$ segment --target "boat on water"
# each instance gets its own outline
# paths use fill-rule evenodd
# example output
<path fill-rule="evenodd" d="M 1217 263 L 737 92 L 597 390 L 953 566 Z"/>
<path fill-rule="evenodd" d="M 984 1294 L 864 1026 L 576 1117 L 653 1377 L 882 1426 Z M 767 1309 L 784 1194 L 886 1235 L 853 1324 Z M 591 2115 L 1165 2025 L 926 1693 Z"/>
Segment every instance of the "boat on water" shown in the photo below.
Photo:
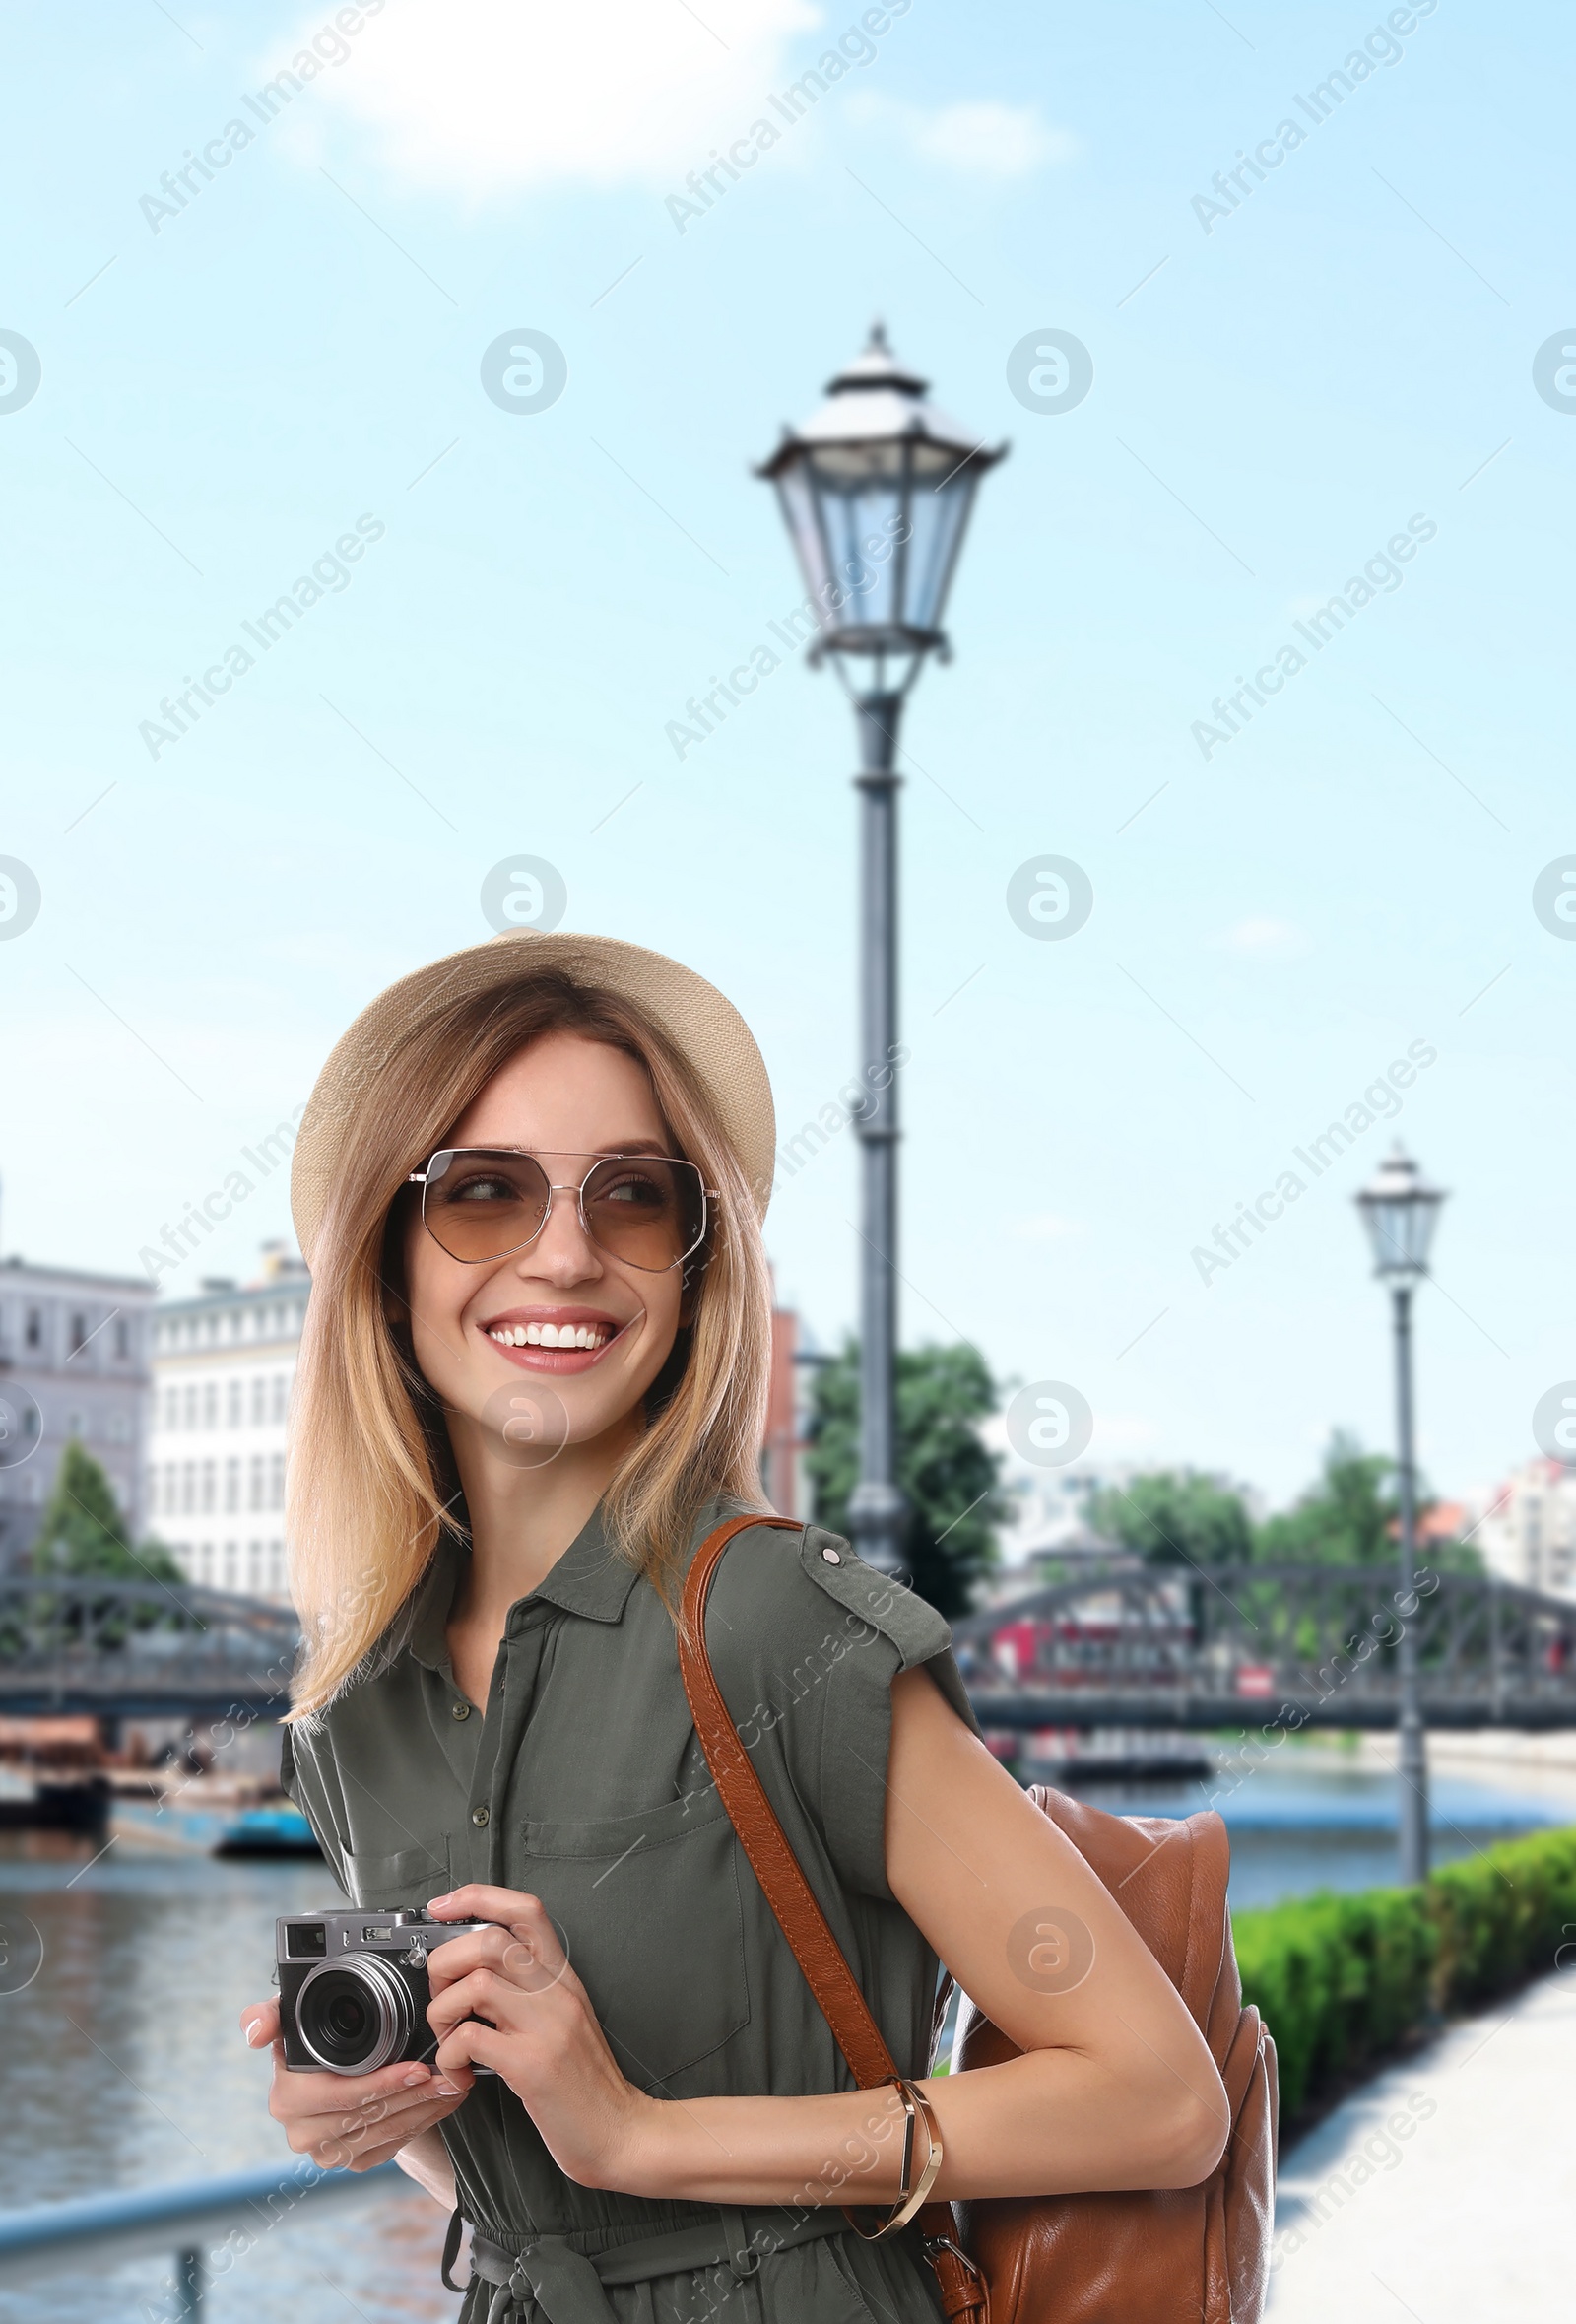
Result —
<path fill-rule="evenodd" d="M 93 1833 L 98 1830 L 102 1812 L 102 1794 L 92 1780 L 79 1774 L 63 1774 L 25 1770 L 0 1762 L 0 1831 L 41 1828 Z"/>
<path fill-rule="evenodd" d="M 116 1771 L 110 1775 L 105 1828 L 122 1845 L 152 1852 L 225 1856 L 319 1856 L 319 1850 L 304 1816 L 278 1788 L 257 1777 L 201 1775 L 185 1778 L 163 1769 L 145 1772 Z"/>

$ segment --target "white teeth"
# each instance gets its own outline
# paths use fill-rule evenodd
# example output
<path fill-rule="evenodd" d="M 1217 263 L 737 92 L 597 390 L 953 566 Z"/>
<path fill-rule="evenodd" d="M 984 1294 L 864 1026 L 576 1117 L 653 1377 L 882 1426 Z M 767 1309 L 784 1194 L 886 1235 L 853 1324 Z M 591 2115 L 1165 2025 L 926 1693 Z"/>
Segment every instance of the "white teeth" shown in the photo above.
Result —
<path fill-rule="evenodd" d="M 605 1345 L 610 1335 L 610 1327 L 601 1323 L 577 1326 L 531 1323 L 523 1325 L 500 1325 L 492 1329 L 489 1334 L 497 1344 L 513 1347 L 530 1346 L 594 1351 Z"/>

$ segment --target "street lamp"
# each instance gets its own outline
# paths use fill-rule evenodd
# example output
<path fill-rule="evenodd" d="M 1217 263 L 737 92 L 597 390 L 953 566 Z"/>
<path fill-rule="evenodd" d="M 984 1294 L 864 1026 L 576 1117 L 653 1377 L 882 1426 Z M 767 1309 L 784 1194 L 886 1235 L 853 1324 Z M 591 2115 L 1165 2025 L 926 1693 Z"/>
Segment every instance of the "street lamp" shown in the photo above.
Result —
<path fill-rule="evenodd" d="M 808 654 L 814 666 L 829 656 L 855 709 L 861 768 L 853 780 L 861 794 L 861 1018 L 863 1100 L 853 1119 L 861 1150 L 861 1470 L 849 1506 L 850 1531 L 860 1556 L 886 1572 L 899 1567 L 905 1503 L 895 1481 L 896 1185 L 896 852 L 897 734 L 902 702 L 929 653 L 950 657 L 942 618 L 978 482 L 1007 448 L 990 449 L 926 400 L 929 384 L 898 365 L 878 322 L 864 351 L 828 384 L 826 401 L 799 431 L 784 427 L 781 443 L 755 473 L 773 482 L 809 594 L 801 617 L 815 624 Z"/>
<path fill-rule="evenodd" d="M 1412 1291 L 1428 1272 L 1428 1253 L 1445 1191 L 1428 1184 L 1399 1144 L 1355 1199 L 1370 1239 L 1377 1276 L 1392 1288 L 1395 1340 L 1399 1504 L 1399 1558 L 1402 1597 L 1414 1596 L 1415 1506 L 1411 1312 Z M 1428 1877 L 1427 1764 L 1425 1735 L 1419 1706 L 1416 1638 L 1410 1620 L 1404 1618 L 1399 1649 L 1401 1878 L 1405 1885 L 1418 1885 Z"/>

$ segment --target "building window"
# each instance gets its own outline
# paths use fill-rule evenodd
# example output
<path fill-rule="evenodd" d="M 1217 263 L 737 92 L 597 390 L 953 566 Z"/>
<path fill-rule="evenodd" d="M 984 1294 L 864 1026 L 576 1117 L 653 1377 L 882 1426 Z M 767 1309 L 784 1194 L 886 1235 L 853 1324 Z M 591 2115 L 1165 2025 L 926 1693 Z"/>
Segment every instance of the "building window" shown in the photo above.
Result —
<path fill-rule="evenodd" d="M 184 1513 L 192 1513 L 195 1507 L 196 1488 L 196 1463 L 187 1462 L 182 1465 L 181 1480 L 181 1508 Z"/>
<path fill-rule="evenodd" d="M 210 1382 L 205 1385 L 203 1393 L 203 1424 L 206 1428 L 216 1427 L 218 1420 L 218 1388 L 216 1383 Z"/>
<path fill-rule="evenodd" d="M 163 1505 L 166 1514 L 174 1514 L 178 1508 L 177 1468 L 175 1463 L 166 1463 L 164 1472 L 164 1489 Z"/>
<path fill-rule="evenodd" d="M 128 1361 L 130 1354 L 130 1335 L 128 1319 L 121 1315 L 115 1319 L 114 1330 L 114 1355 L 116 1360 L 121 1361 Z"/>
<path fill-rule="evenodd" d="M 253 1426 L 263 1425 L 266 1417 L 267 1382 L 262 1376 L 256 1376 L 251 1383 L 250 1410 L 250 1419 Z"/>
<path fill-rule="evenodd" d="M 276 1509 L 283 1508 L 285 1494 L 285 1458 L 283 1454 L 277 1453 L 270 1457 L 269 1472 L 269 1507 Z"/>
<path fill-rule="evenodd" d="M 251 1595 L 260 1594 L 263 1584 L 263 1543 L 254 1539 L 248 1546 L 247 1587 Z"/>
<path fill-rule="evenodd" d="M 243 1382 L 238 1378 L 233 1378 L 228 1383 L 227 1400 L 227 1423 L 231 1428 L 240 1427 L 243 1419 Z"/>
<path fill-rule="evenodd" d="M 172 1429 L 178 1427 L 179 1400 L 178 1390 L 173 1387 L 165 1389 L 163 1401 L 164 1425 L 166 1429 Z"/>
<path fill-rule="evenodd" d="M 265 1462 L 263 1456 L 252 1456 L 250 1464 L 248 1506 L 254 1510 L 264 1507 L 265 1476 Z"/>
<path fill-rule="evenodd" d="M 238 1458 L 232 1457 L 226 1461 L 225 1492 L 225 1508 L 229 1511 L 238 1510 L 240 1504 L 240 1488 L 241 1464 Z"/>
<path fill-rule="evenodd" d="M 269 1544 L 269 1562 L 268 1589 L 275 1594 L 282 1594 L 287 1586 L 283 1541 L 275 1540 Z"/>
<path fill-rule="evenodd" d="M 233 1592 L 239 1585 L 238 1559 L 238 1545 L 233 1542 L 227 1542 L 225 1552 L 225 1565 L 224 1586 Z"/>
<path fill-rule="evenodd" d="M 216 1463 L 212 1460 L 205 1460 L 201 1467 L 201 1507 L 204 1513 L 212 1513 L 216 1504 Z"/>
<path fill-rule="evenodd" d="M 184 1388 L 183 1405 L 183 1422 L 186 1428 L 195 1428 L 197 1425 L 198 1393 L 195 1384 L 189 1384 Z"/>
<path fill-rule="evenodd" d="M 70 1318 L 69 1332 L 70 1352 L 74 1357 L 86 1344 L 89 1335 L 86 1315 L 80 1312 L 74 1312 Z"/>
<path fill-rule="evenodd" d="M 285 1424 L 288 1415 L 289 1378 L 284 1374 L 276 1374 L 272 1381 L 270 1420 L 277 1424 Z"/>
<path fill-rule="evenodd" d="M 31 1349 L 41 1348 L 43 1335 L 43 1324 L 42 1311 L 36 1307 L 32 1307 L 27 1310 L 25 1331 L 26 1345 Z"/>

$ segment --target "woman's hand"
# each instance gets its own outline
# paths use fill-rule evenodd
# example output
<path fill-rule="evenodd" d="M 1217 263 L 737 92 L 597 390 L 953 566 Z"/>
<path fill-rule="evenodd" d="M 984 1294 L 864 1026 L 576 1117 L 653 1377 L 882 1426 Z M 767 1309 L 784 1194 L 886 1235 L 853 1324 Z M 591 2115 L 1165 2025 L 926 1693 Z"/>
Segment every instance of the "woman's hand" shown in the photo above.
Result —
<path fill-rule="evenodd" d="M 239 2022 L 248 2044 L 255 2049 L 272 2043 L 275 2063 L 268 2109 L 284 2128 L 290 2147 L 325 2167 L 343 2167 L 361 2172 L 393 2158 L 413 2140 L 454 2111 L 468 2092 L 474 2078 L 462 2068 L 449 2075 L 414 2062 L 396 2063 L 369 2075 L 356 2077 L 289 2070 L 285 2060 L 277 2001 L 248 2006 Z"/>
<path fill-rule="evenodd" d="M 668 2109 L 630 2086 L 618 2065 L 591 2005 L 541 1901 L 528 1893 L 469 1884 L 427 1906 L 435 1919 L 484 1920 L 493 1925 L 435 1947 L 427 1966 L 433 1996 L 427 2016 L 439 2041 L 435 2064 L 440 2075 L 458 2080 L 473 2063 L 493 2068 L 525 2105 L 556 2161 L 570 2179 L 585 2187 L 641 2192 L 651 2176 L 652 2152 Z"/>

